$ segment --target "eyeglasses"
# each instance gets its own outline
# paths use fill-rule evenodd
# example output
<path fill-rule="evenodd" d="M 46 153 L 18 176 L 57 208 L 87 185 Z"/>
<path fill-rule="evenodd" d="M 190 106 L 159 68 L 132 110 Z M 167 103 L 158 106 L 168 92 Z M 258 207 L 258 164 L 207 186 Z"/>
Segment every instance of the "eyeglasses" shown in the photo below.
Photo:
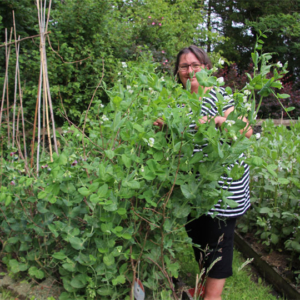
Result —
<path fill-rule="evenodd" d="M 187 72 L 189 69 L 189 67 L 191 67 L 193 71 L 199 70 L 202 66 L 203 65 L 196 63 L 192 63 L 194 64 L 184 65 L 178 67 L 179 71 L 183 72 Z"/>

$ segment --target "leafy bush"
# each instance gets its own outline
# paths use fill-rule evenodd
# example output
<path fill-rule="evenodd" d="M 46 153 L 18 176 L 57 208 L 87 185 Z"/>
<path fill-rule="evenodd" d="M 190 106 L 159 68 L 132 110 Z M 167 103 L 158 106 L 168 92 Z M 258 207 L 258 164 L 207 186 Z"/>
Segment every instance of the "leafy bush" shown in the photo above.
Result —
<path fill-rule="evenodd" d="M 154 73 L 155 65 L 145 59 L 141 67 L 133 66 L 129 71 L 125 63 L 121 78 L 127 86 L 118 81 L 112 90 L 107 90 L 111 100 L 106 107 L 98 100 L 82 120 L 90 134 L 84 137 L 82 131 L 75 127 L 65 128 L 60 141 L 63 149 L 59 155 L 53 155 L 53 162 L 41 161 L 38 176 L 24 172 L 24 163 L 12 152 L 2 159 L 2 175 L 1 200 L 4 204 L 1 210 L 1 238 L 3 242 L 2 258 L 14 273 L 28 271 L 29 275 L 38 279 L 51 274 L 61 278 L 66 292 L 62 294 L 61 299 L 73 299 L 88 295 L 92 299 L 98 294 L 103 299 L 123 299 L 130 294 L 132 279 L 139 275 L 145 286 L 155 293 L 160 292 L 161 281 L 172 290 L 171 276 L 178 277 L 179 264 L 174 261 L 175 254 L 180 245 L 187 242 L 180 233 L 184 230 L 185 218 L 193 209 L 198 216 L 208 211 L 219 198 L 232 205 L 226 198 L 226 191 L 217 189 L 219 176 L 228 171 L 226 165 L 234 163 L 249 145 L 248 140 L 238 133 L 245 123 L 237 120 L 238 114 L 231 116 L 237 123 L 231 128 L 225 123 L 223 131 L 215 130 L 213 122 L 200 125 L 196 119 L 199 129 L 194 136 L 189 131 L 190 119 L 187 115 L 192 107 L 196 117 L 200 113 L 199 96 L 186 91 L 169 79 L 162 79 Z M 216 79 L 207 75 L 205 71 L 196 75 L 202 86 L 217 85 Z M 203 153 L 192 156 L 195 141 L 200 144 L 209 142 L 211 146 Z M 151 124 L 159 115 L 164 119 L 167 128 L 160 132 Z M 242 171 L 233 167 L 229 174 L 235 178 Z M 227 144 L 234 130 L 238 140 Z M 219 93 L 221 104 L 226 102 Z M 246 108 L 240 107 L 241 111 L 246 112 Z M 221 146 L 219 140 L 225 141 Z"/>
<path fill-rule="evenodd" d="M 300 237 L 299 227 L 300 217 L 299 197 L 300 181 L 300 123 L 291 124 L 289 129 L 284 126 L 275 127 L 272 121 L 269 120 L 263 123 L 261 137 L 251 147 L 252 157 L 251 182 L 251 199 L 252 207 L 245 216 L 243 221 L 238 227 L 244 232 L 253 232 L 269 249 L 284 250 L 291 254 L 291 263 L 299 269 Z"/>

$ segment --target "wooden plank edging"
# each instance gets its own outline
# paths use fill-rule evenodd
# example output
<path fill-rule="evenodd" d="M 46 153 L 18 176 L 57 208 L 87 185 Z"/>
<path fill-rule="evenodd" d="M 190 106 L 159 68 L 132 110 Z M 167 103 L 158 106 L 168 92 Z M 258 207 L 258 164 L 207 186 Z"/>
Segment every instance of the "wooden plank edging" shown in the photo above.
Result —
<path fill-rule="evenodd" d="M 289 125 L 297 123 L 300 121 L 298 120 L 282 119 L 272 119 L 273 122 L 275 126 L 283 125 L 286 126 L 291 126 Z M 255 126 L 261 126 L 263 122 L 267 120 L 268 119 L 257 119 Z"/>

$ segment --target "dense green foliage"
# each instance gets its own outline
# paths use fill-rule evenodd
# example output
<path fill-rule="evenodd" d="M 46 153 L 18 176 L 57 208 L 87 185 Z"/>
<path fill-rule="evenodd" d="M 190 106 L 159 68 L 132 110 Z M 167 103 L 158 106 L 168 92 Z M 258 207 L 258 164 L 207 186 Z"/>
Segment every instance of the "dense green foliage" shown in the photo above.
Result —
<path fill-rule="evenodd" d="M 61 125 L 63 120 L 60 113 L 62 101 L 70 119 L 77 121 L 82 112 L 86 108 L 101 77 L 104 76 L 104 81 L 111 87 L 116 80 L 122 61 L 136 60 L 140 53 L 141 49 L 147 48 L 151 50 L 155 61 L 160 62 L 159 69 L 170 72 L 171 68 L 169 61 L 181 48 L 198 40 L 205 40 L 206 29 L 198 26 L 203 20 L 199 5 L 196 9 L 197 1 L 193 0 L 175 2 L 171 1 L 155 0 L 150 2 L 134 1 L 108 1 L 104 0 L 60 1 L 53 1 L 48 30 L 47 48 L 49 79 L 57 122 Z M 39 57 L 39 38 L 35 38 L 33 42 L 31 39 L 22 42 L 20 60 L 22 87 L 27 119 L 31 122 L 34 114 L 40 66 Z M 2 3 L 0 7 L 3 18 L 1 26 L 1 39 L 4 43 L 4 27 L 13 27 L 12 10 L 15 10 L 17 33 L 21 38 L 38 34 L 37 17 L 36 8 L 33 1 L 23 2 L 6 0 Z M 10 97 L 12 102 L 13 97 L 15 60 L 15 50 L 12 46 L 9 76 Z M 5 67 L 5 50 L 3 46 L 0 50 L 1 55 L 0 62 L 2 69 L 0 76 L 0 85 L 2 86 Z M 107 101 L 107 96 L 101 88 L 97 93 L 97 97 Z"/>
<path fill-rule="evenodd" d="M 294 271 L 299 271 L 300 267 L 299 262 L 300 244 L 299 223 L 300 206 L 299 208 L 300 168 L 300 128 L 299 123 L 291 124 L 289 129 L 284 126 L 275 127 L 272 121 L 263 123 L 261 136 L 251 147 L 251 151 L 255 157 L 255 164 L 252 169 L 251 174 L 251 197 L 252 207 L 246 215 L 239 227 L 241 231 L 255 233 L 260 241 L 270 250 L 274 249 L 290 253 L 290 269 Z"/>

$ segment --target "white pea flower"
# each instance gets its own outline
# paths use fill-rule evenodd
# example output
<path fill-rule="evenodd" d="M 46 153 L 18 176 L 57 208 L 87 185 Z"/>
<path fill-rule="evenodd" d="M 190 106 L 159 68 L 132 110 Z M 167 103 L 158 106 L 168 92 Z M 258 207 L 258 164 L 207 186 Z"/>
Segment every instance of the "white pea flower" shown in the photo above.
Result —
<path fill-rule="evenodd" d="M 247 96 L 243 96 L 243 102 L 246 103 L 248 99 L 248 97 Z"/>
<path fill-rule="evenodd" d="M 250 103 L 246 103 L 245 106 L 246 110 L 249 111 L 251 110 L 251 104 Z"/>
<path fill-rule="evenodd" d="M 141 169 L 141 172 L 144 172 L 144 166 L 142 164 L 140 171 Z"/>
<path fill-rule="evenodd" d="M 148 145 L 148 146 L 153 147 L 155 140 L 154 138 L 149 138 Z"/>
<path fill-rule="evenodd" d="M 229 125 L 227 126 L 231 126 L 235 124 L 235 121 L 233 120 L 226 120 L 225 122 Z"/>
<path fill-rule="evenodd" d="M 237 136 L 235 135 L 233 135 L 232 138 L 235 142 L 237 140 Z"/>
<path fill-rule="evenodd" d="M 105 116 L 107 115 L 103 115 L 102 118 L 103 121 L 108 121 L 109 119 Z"/>
<path fill-rule="evenodd" d="M 122 62 L 122 66 L 123 68 L 127 68 L 127 66 L 126 62 Z"/>
<path fill-rule="evenodd" d="M 283 66 L 281 62 L 279 60 L 276 65 L 278 68 L 282 68 Z"/>
<path fill-rule="evenodd" d="M 164 77 L 161 77 L 161 81 L 165 82 L 163 81 L 165 81 Z"/>
<path fill-rule="evenodd" d="M 260 139 L 261 135 L 260 133 L 256 133 L 255 136 L 257 140 Z"/>
<path fill-rule="evenodd" d="M 128 91 L 131 95 L 134 91 L 132 90 L 128 90 Z"/>
<path fill-rule="evenodd" d="M 245 90 L 242 92 L 246 95 L 251 95 L 251 91 L 246 89 L 247 90 Z"/>
<path fill-rule="evenodd" d="M 224 61 L 221 57 L 218 62 L 220 65 L 224 65 Z"/>
<path fill-rule="evenodd" d="M 101 106 L 99 107 L 104 108 L 104 105 L 102 104 L 99 105 Z"/>
<path fill-rule="evenodd" d="M 121 72 L 118 72 L 118 76 L 122 75 L 121 74 Z"/>
<path fill-rule="evenodd" d="M 132 88 L 130 87 L 132 86 L 128 85 L 126 87 L 128 90 Z"/>
<path fill-rule="evenodd" d="M 217 77 L 217 82 L 220 84 L 224 82 L 224 78 L 223 77 L 219 77 L 218 79 Z"/>
<path fill-rule="evenodd" d="M 212 68 L 212 73 L 216 72 L 217 71 L 219 70 L 215 67 Z"/>
<path fill-rule="evenodd" d="M 169 159 L 169 157 L 166 157 L 167 162 Z"/>

